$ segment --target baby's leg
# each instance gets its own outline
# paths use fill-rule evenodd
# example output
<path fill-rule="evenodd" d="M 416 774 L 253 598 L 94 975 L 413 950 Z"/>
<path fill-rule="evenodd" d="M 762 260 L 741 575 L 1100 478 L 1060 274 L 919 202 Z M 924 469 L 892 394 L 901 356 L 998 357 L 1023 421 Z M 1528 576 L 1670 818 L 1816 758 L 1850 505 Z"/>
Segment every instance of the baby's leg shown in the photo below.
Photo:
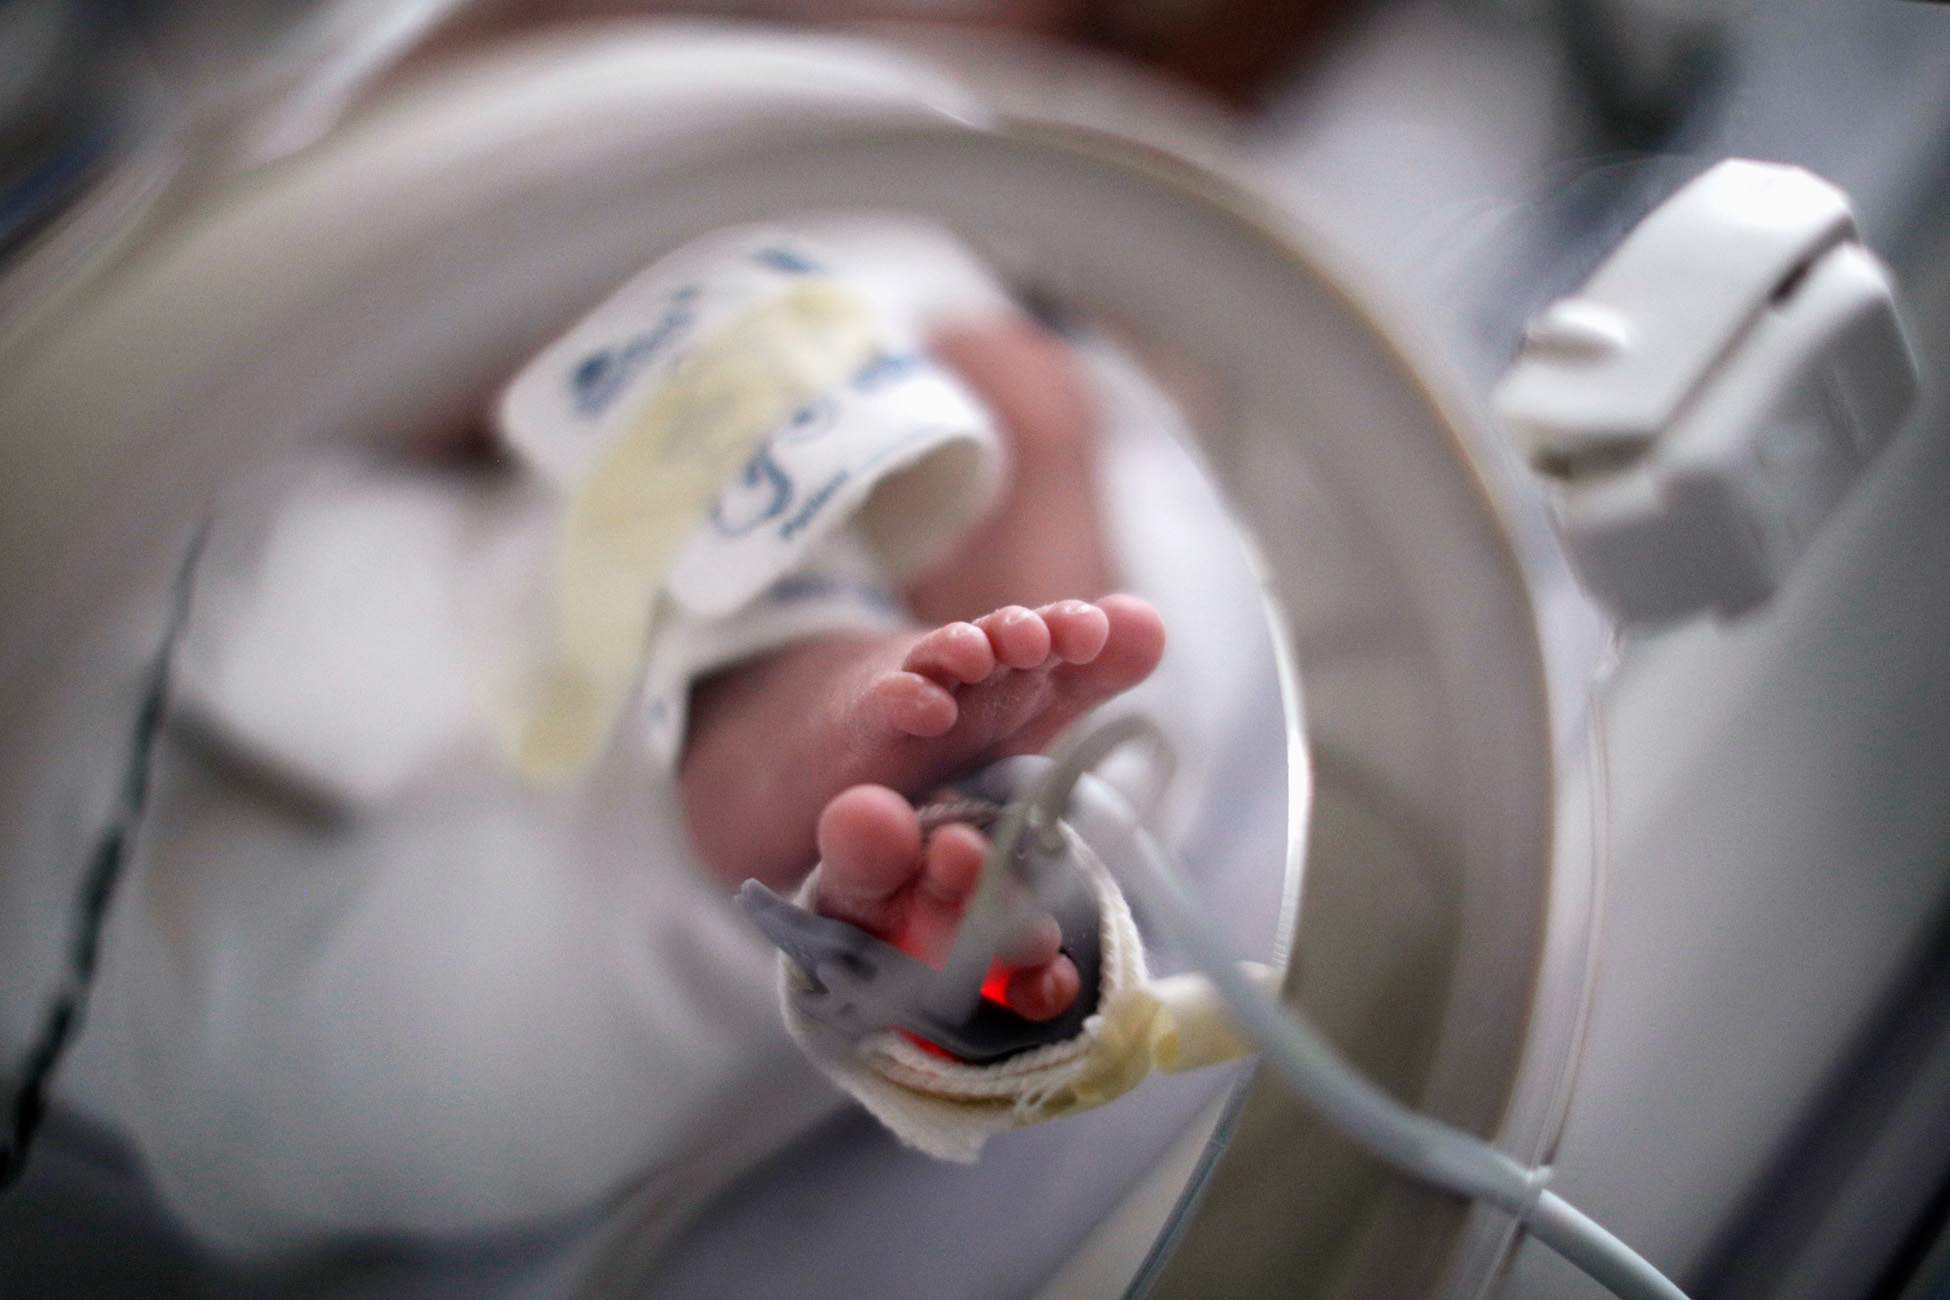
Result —
<path fill-rule="evenodd" d="M 817 829 L 822 865 L 815 907 L 821 914 L 845 919 L 937 967 L 946 959 L 977 881 L 989 845 L 979 830 L 964 824 L 948 824 L 924 836 L 914 809 L 904 797 L 883 786 L 862 784 L 842 793 L 825 808 Z M 1059 952 L 1060 930 L 1052 917 L 1044 926 L 996 959 L 1010 973 L 1003 990 L 1006 1003 L 1030 1020 L 1047 1020 L 1066 1011 L 1080 990 L 1079 974 L 1070 959 Z"/>
<path fill-rule="evenodd" d="M 1110 596 L 1097 604 L 1065 600 L 1033 611 L 1016 605 L 923 634 L 826 637 L 792 646 L 702 683 L 693 691 L 691 732 L 679 778 L 688 823 L 706 864 L 730 885 L 752 876 L 781 888 L 803 875 L 816 860 L 815 824 L 831 799 L 854 785 L 879 783 L 913 798 L 970 769 L 1009 755 L 1037 752 L 1076 717 L 1143 680 L 1157 664 L 1165 642 L 1162 624 L 1149 604 L 1128 596 Z"/>
<path fill-rule="evenodd" d="M 955 327 L 933 338 L 931 349 L 977 393 L 995 417 L 1011 452 L 1012 474 L 997 508 L 941 561 L 909 582 L 905 594 L 914 613 L 929 623 L 970 618 L 1012 602 L 1034 606 L 1071 598 L 1093 600 L 1116 587 L 1099 509 L 1099 419 L 1087 374 L 1079 357 L 1062 339 L 1026 316 L 1013 316 Z"/>

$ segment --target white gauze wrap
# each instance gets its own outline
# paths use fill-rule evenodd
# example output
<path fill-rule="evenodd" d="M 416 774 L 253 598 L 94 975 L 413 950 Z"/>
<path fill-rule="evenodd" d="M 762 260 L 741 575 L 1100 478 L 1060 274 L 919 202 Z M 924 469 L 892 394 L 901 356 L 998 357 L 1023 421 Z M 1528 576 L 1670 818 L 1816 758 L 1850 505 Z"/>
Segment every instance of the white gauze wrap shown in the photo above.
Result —
<path fill-rule="evenodd" d="M 1188 973 L 1154 980 L 1148 975 L 1143 942 L 1121 890 L 1097 854 L 1067 825 L 1063 826 L 1071 854 L 1097 898 L 1102 918 L 1100 989 L 1097 1009 L 1076 1036 L 987 1065 L 964 1063 L 927 1051 L 896 1030 L 883 1030 L 855 1043 L 801 1012 L 792 994 L 805 978 L 785 956 L 779 959 L 779 993 L 787 1030 L 824 1075 L 862 1104 L 903 1143 L 937 1159 L 972 1164 L 990 1137 L 1104 1104 L 1137 1086 L 1154 1068 L 1174 1073 L 1237 1058 L 1252 1051 L 1228 1018 L 1209 979 Z M 795 895 L 799 906 L 812 908 L 821 870 L 817 867 Z M 1270 992 L 1277 993 L 1278 973 L 1248 962 L 1248 973 Z"/>

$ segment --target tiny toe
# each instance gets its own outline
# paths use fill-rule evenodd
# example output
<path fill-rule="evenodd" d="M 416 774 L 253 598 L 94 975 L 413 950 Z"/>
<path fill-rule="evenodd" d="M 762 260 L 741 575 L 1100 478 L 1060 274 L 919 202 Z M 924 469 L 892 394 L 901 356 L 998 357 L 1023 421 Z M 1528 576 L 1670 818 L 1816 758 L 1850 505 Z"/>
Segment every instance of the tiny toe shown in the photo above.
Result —
<path fill-rule="evenodd" d="M 978 882 L 989 847 L 987 839 L 979 830 L 965 823 L 950 823 L 939 827 L 929 836 L 924 857 L 921 887 L 931 898 L 960 907 Z"/>
<path fill-rule="evenodd" d="M 1026 1020 L 1041 1021 L 1052 1019 L 1068 1010 L 1080 992 L 1080 978 L 1074 963 L 1066 956 L 1059 955 L 1055 960 L 1041 967 L 1018 971 L 1010 977 L 1005 994 L 1008 1005 Z"/>
<path fill-rule="evenodd" d="M 850 788 L 831 800 L 821 814 L 816 833 L 822 862 L 814 909 L 822 914 L 838 917 L 883 934 L 893 920 L 889 907 L 918 871 L 921 847 L 920 823 L 910 804 L 896 792 L 883 786 L 863 785 Z"/>
<path fill-rule="evenodd" d="M 1120 691 L 1142 680 L 1156 668 L 1164 651 L 1166 635 L 1162 619 L 1148 602 L 1129 595 L 1111 595 L 1096 602 L 1108 619 L 1108 634 L 1104 648 L 1090 666 L 1090 675 L 1101 678 L 1104 685 Z"/>
<path fill-rule="evenodd" d="M 868 713 L 890 729 L 906 735 L 927 738 L 942 735 L 951 729 L 959 716 L 959 707 L 952 693 L 934 680 L 911 671 L 896 671 L 879 678 L 868 689 L 863 705 Z"/>
<path fill-rule="evenodd" d="M 1107 614 L 1096 606 L 1081 600 L 1065 600 L 1038 610 L 1049 630 L 1054 652 L 1063 660 L 1072 664 L 1084 664 L 1093 661 L 1103 650 L 1110 634 L 1110 620 Z"/>
<path fill-rule="evenodd" d="M 1048 659 L 1051 648 L 1050 630 L 1040 615 L 1022 606 L 1007 606 L 977 620 L 977 624 L 987 635 L 997 660 L 1007 667 L 1020 670 L 1038 667 Z"/>
<path fill-rule="evenodd" d="M 902 665 L 905 670 L 931 678 L 945 685 L 953 683 L 975 683 L 983 680 L 995 669 L 995 656 L 988 634 L 972 623 L 960 622 L 946 625 L 926 635 L 910 650 Z"/>
<path fill-rule="evenodd" d="M 899 945 L 929 964 L 938 966 L 951 952 L 972 890 L 979 876 L 987 850 L 987 839 L 970 825 L 955 823 L 939 827 L 929 836 L 921 857 L 906 928 Z"/>

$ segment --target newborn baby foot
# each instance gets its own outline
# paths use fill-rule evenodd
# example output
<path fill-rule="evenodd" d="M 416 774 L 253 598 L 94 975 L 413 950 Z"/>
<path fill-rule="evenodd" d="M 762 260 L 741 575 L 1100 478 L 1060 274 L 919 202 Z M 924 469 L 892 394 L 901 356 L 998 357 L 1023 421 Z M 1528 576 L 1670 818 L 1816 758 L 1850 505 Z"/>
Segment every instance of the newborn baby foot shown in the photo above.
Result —
<path fill-rule="evenodd" d="M 1111 632 L 1110 611 L 1080 600 L 1065 600 L 1034 611 L 1010 605 L 971 622 L 954 622 L 928 633 L 911 647 L 898 669 L 873 681 L 859 703 L 863 719 L 879 723 L 894 734 L 937 742 L 916 752 L 913 758 L 925 768 L 932 752 L 951 753 L 963 759 L 982 755 L 996 743 L 1018 742 L 1009 752 L 1034 752 L 1080 711 L 1058 707 L 1059 696 L 1085 690 L 1100 699 L 1105 669 L 1123 674 L 1113 663 L 1098 664 Z M 1065 666 L 1095 666 L 1092 673 L 1059 672 Z M 1117 609 L 1120 598 L 1110 598 L 1105 605 Z M 899 771 L 890 771 L 886 778 L 898 781 Z"/>
<path fill-rule="evenodd" d="M 821 914 L 848 921 L 938 968 L 951 952 L 958 927 L 978 881 L 989 843 L 980 831 L 964 823 L 948 823 L 925 833 L 915 810 L 904 797 L 882 785 L 858 785 L 842 793 L 826 806 L 816 833 L 822 866 L 813 908 Z M 1053 917 L 998 955 L 984 991 L 1029 1020 L 1046 1021 L 1065 1012 L 1079 993 L 1080 977 L 1070 958 L 1059 951 L 1060 931 Z"/>
<path fill-rule="evenodd" d="M 1098 603 L 1065 600 L 1034 611 L 1017 606 L 921 634 L 825 637 L 792 646 L 704 682 L 692 694 L 692 727 L 679 778 L 690 829 L 706 863 L 730 885 L 752 876 L 782 888 L 809 869 L 816 856 L 815 825 L 830 800 L 853 785 L 878 783 L 912 799 L 996 758 L 1039 751 L 1072 720 L 1149 676 L 1163 651 L 1164 630 L 1155 610 L 1137 598 L 1113 595 Z"/>

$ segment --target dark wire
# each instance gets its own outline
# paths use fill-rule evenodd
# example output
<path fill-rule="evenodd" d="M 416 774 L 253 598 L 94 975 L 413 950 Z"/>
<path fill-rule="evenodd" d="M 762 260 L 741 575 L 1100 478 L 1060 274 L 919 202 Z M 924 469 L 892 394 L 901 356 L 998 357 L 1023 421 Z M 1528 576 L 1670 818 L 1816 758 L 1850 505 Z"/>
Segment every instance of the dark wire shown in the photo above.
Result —
<path fill-rule="evenodd" d="M 29 1052 L 9 1110 L 7 1132 L 0 1139 L 0 1195 L 13 1189 L 25 1172 L 31 1146 L 45 1116 L 48 1088 L 58 1067 L 80 1031 L 99 961 L 102 932 L 147 800 L 153 744 L 167 712 L 170 663 L 188 614 L 192 572 L 202 549 L 204 530 L 200 528 L 189 546 L 176 580 L 169 623 L 148 673 L 117 800 L 97 841 L 75 899 L 75 920 L 65 976 Z"/>

